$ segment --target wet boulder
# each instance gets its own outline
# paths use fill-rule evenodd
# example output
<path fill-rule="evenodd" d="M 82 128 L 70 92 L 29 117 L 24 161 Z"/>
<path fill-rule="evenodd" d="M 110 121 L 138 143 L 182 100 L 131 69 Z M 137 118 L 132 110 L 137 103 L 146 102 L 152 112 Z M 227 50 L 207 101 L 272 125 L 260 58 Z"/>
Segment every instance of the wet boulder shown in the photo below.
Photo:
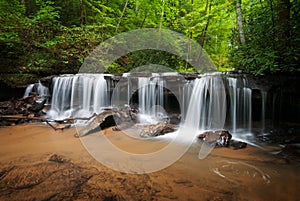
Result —
<path fill-rule="evenodd" d="M 167 133 L 174 132 L 175 130 L 175 126 L 166 122 L 159 122 L 159 123 L 147 125 L 143 126 L 142 130 L 140 132 L 140 136 L 143 137 L 153 137 L 163 135 Z"/>
<path fill-rule="evenodd" d="M 230 131 L 224 130 L 216 130 L 214 131 L 207 131 L 198 135 L 198 139 L 200 139 L 210 144 L 215 144 L 217 146 L 224 147 L 228 147 L 230 143 L 232 136 L 229 132 Z"/>

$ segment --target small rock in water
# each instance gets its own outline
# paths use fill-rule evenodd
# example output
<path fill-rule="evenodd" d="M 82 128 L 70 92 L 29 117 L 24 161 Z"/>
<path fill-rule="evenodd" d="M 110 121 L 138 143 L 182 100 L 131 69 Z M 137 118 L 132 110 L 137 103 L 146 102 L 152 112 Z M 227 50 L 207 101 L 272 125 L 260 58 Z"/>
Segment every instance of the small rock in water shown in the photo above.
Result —
<path fill-rule="evenodd" d="M 207 131 L 198 135 L 198 138 L 208 143 L 209 144 L 214 145 L 218 147 L 231 147 L 236 150 L 237 149 L 242 149 L 247 147 L 247 143 L 244 142 L 231 139 L 232 137 L 232 135 L 226 130 L 217 130 L 215 131 Z"/>
<path fill-rule="evenodd" d="M 214 142 L 216 146 L 227 147 L 229 146 L 229 143 L 232 137 L 232 135 L 228 132 L 230 131 L 224 130 L 217 130 L 215 131 L 207 131 L 203 133 L 198 135 L 198 138 L 210 144 L 214 144 Z"/>

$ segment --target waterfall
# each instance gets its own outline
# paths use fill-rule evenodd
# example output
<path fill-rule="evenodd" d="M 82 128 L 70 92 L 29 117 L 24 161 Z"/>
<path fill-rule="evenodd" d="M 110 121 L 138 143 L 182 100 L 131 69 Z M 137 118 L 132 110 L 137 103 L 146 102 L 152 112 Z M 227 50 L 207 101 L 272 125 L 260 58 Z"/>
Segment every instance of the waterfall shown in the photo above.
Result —
<path fill-rule="evenodd" d="M 247 80 L 243 77 L 228 77 L 218 74 L 208 75 L 196 79 L 192 82 L 193 84 L 191 95 L 188 97 L 189 101 L 184 124 L 190 127 L 194 127 L 200 130 L 211 130 L 227 128 L 235 135 L 239 133 L 250 133 L 252 125 L 252 91 L 248 86 Z M 184 85 L 182 91 L 186 90 Z"/>
<path fill-rule="evenodd" d="M 23 96 L 24 97 L 28 96 L 30 93 L 34 93 L 39 95 L 40 96 L 40 100 L 48 99 L 49 95 L 49 91 L 48 87 L 44 86 L 39 80 L 39 82 L 35 84 L 31 84 L 27 87 Z M 37 101 L 39 101 L 38 99 Z"/>
<path fill-rule="evenodd" d="M 39 81 L 37 89 L 37 93 L 41 96 L 39 97 L 46 98 L 49 96 L 49 91 L 48 87 L 45 86 Z"/>
<path fill-rule="evenodd" d="M 131 97 L 132 87 L 131 79 L 130 78 L 126 76 L 127 77 L 122 77 L 120 80 L 112 89 L 113 92 L 112 97 L 111 103 L 112 107 L 116 107 L 121 106 L 121 107 L 125 106 L 129 106 L 130 104 Z"/>
<path fill-rule="evenodd" d="M 266 125 L 265 119 L 266 121 L 266 110 L 267 96 L 267 92 L 265 91 L 261 91 L 262 101 L 261 117 L 262 129 L 262 133 L 266 132 L 265 131 Z"/>
<path fill-rule="evenodd" d="M 35 84 L 32 84 L 28 85 L 23 96 L 24 97 L 25 97 L 29 96 L 30 92 L 32 92 L 34 85 Z"/>
<path fill-rule="evenodd" d="M 205 76 L 195 80 L 187 111 L 185 123 L 185 127 L 192 127 L 197 129 L 195 130 L 220 129 L 224 128 L 226 115 L 226 94 L 222 78 L 219 76 Z"/>
<path fill-rule="evenodd" d="M 139 119 L 141 123 L 154 123 L 161 120 L 162 119 L 166 116 L 164 109 L 164 81 L 162 78 L 158 77 L 139 77 L 138 80 L 138 95 L 139 103 L 138 101 L 139 107 Z"/>
<path fill-rule="evenodd" d="M 237 113 L 237 79 L 233 78 L 229 77 L 231 78 L 228 78 L 229 88 L 230 106 L 230 111 L 232 126 L 232 132 L 236 132 Z"/>
<path fill-rule="evenodd" d="M 252 122 L 252 91 L 248 86 L 248 84 L 246 78 L 242 77 L 224 77 L 227 81 L 228 85 L 228 94 L 227 98 L 229 103 L 229 107 L 230 113 L 229 111 L 231 125 L 230 130 L 234 133 L 238 132 L 238 128 L 239 129 L 247 130 L 247 132 L 251 132 Z"/>
<path fill-rule="evenodd" d="M 110 105 L 109 100 L 109 96 L 107 90 L 107 84 L 105 79 L 103 75 L 91 74 L 85 74 L 83 75 L 76 75 L 57 77 L 53 79 L 53 89 L 51 103 L 51 109 L 48 113 L 48 117 L 55 119 L 61 119 L 69 117 L 88 117 L 94 113 L 98 113 L 101 112 L 102 108 Z"/>
<path fill-rule="evenodd" d="M 43 98 L 50 98 L 47 103 L 52 105 L 46 116 L 51 119 L 62 119 L 70 117 L 89 117 L 95 113 L 99 113 L 106 107 L 119 107 L 130 106 L 138 110 L 138 122 L 144 124 L 155 123 L 161 121 L 170 120 L 167 118 L 181 118 L 181 125 L 187 125 L 198 130 L 217 129 L 227 129 L 236 137 L 244 136 L 244 134 L 251 134 L 252 130 L 265 132 L 266 124 L 270 120 L 267 114 L 269 108 L 267 101 L 273 99 L 272 114 L 279 114 L 276 94 L 272 94 L 265 90 L 261 90 L 255 85 L 253 85 L 253 80 L 248 81 L 247 76 L 232 74 L 226 75 L 221 73 L 194 75 L 185 80 L 183 76 L 174 73 L 168 74 L 143 74 L 127 73 L 122 76 L 118 76 L 102 74 L 87 74 L 65 75 L 52 78 L 51 93 L 49 95 L 49 89 L 40 82 L 33 85 L 29 85 L 24 94 L 25 97 L 31 92 L 39 94 Z M 253 107 L 253 104 L 258 105 L 260 107 Z M 276 117 L 273 122 L 280 120 Z M 250 86 L 255 87 L 254 91 Z"/>
<path fill-rule="evenodd" d="M 185 120 L 188 108 L 189 103 L 193 88 L 194 84 L 194 81 L 184 83 L 182 87 L 179 87 L 180 102 L 181 110 L 181 119 L 184 120 Z"/>

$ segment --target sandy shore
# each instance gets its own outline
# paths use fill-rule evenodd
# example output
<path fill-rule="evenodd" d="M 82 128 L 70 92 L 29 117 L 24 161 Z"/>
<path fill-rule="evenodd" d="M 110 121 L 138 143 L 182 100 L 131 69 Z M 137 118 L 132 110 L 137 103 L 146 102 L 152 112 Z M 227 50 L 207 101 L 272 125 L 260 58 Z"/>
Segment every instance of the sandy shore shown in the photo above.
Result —
<path fill-rule="evenodd" d="M 147 174 L 130 174 L 118 172 L 106 167 L 93 158 L 84 147 L 80 139 L 73 136 L 77 131 L 73 128 L 60 131 L 55 131 L 48 126 L 37 124 L 26 124 L 16 126 L 0 128 L 0 200 L 196 200 L 234 200 L 238 201 L 243 200 L 298 200 L 300 196 L 299 186 L 300 182 L 299 173 L 299 163 L 284 160 L 258 148 L 249 146 L 245 149 L 235 150 L 228 148 L 215 148 L 207 158 L 199 161 L 198 154 L 201 143 L 195 143 L 182 158 L 172 165 L 160 171 Z M 118 147 L 132 153 L 142 153 L 163 148 L 167 143 L 146 141 L 141 143 L 128 137 L 120 132 L 113 132 L 110 127 L 102 132 Z"/>

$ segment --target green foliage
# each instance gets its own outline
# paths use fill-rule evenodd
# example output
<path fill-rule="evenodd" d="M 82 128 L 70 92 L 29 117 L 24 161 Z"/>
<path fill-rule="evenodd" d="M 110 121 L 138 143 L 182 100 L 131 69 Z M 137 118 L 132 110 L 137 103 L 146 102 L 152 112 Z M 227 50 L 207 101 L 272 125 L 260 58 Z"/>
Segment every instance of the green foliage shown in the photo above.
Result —
<path fill-rule="evenodd" d="M 280 24 L 279 5 L 283 0 L 263 1 L 254 1 L 246 0 L 241 3 L 244 17 L 244 30 L 246 37 L 246 44 L 242 45 L 238 39 L 236 20 L 235 2 L 222 0 L 202 0 L 186 1 L 174 0 L 170 1 L 154 0 L 129 0 L 125 9 L 125 0 L 111 0 L 107 1 L 91 0 L 70 0 L 66 1 L 58 0 L 0 0 L 0 52 L 1 56 L 0 73 L 14 73 L 25 76 L 30 73 L 39 76 L 64 73 L 77 73 L 86 56 L 99 44 L 109 38 L 119 33 L 140 28 L 167 28 L 183 34 L 202 45 L 215 64 L 218 70 L 223 71 L 235 68 L 251 72 L 255 74 L 286 72 L 291 72 L 299 70 L 300 51 L 300 5 L 299 0 L 291 0 L 289 22 L 284 25 Z M 140 66 L 152 64 L 164 65 L 180 72 L 191 72 L 195 70 L 180 58 L 165 52 L 150 50 L 144 50 L 128 54 L 116 61 L 106 71 L 110 73 L 121 73 L 130 71 Z M 289 33 L 288 37 L 281 38 L 285 33 Z M 16 79 L 9 79 L 13 82 L 17 82 Z"/>
<path fill-rule="evenodd" d="M 249 2 L 243 6 L 246 8 L 244 17 L 245 18 L 244 29 L 246 36 L 246 44 L 244 45 L 240 44 L 236 39 L 237 34 L 237 30 L 233 30 L 231 39 L 232 43 L 232 50 L 230 54 L 230 60 L 232 61 L 232 65 L 237 69 L 244 70 L 256 74 L 264 74 L 286 72 L 291 72 L 299 70 L 299 60 L 300 56 L 299 45 L 300 38 L 299 31 L 299 9 L 300 3 L 296 1 L 292 1 L 290 24 L 285 26 L 280 26 L 278 12 L 279 6 L 278 1 L 274 1 L 272 5 L 272 1 L 264 1 L 262 2 Z M 280 33 L 289 32 L 293 33 L 289 37 L 283 38 Z"/>

